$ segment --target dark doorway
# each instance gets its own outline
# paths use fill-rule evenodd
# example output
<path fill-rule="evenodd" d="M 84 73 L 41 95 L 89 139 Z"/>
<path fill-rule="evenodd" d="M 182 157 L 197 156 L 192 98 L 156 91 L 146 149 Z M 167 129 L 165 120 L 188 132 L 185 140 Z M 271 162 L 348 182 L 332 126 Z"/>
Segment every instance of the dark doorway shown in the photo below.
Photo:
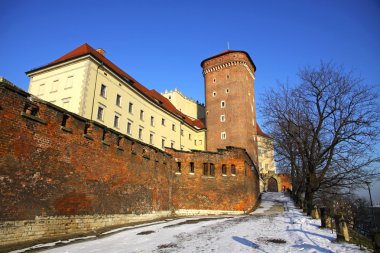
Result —
<path fill-rule="evenodd" d="M 270 192 L 278 192 L 278 187 L 277 180 L 274 178 L 272 177 L 268 179 L 268 184 L 267 191 Z"/>

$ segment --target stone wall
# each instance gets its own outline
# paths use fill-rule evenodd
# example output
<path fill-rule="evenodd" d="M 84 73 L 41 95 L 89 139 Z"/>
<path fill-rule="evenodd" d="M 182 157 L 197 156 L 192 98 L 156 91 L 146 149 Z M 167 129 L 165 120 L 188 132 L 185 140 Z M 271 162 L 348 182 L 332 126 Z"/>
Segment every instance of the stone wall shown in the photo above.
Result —
<path fill-rule="evenodd" d="M 165 152 L 107 128 L 100 124 L 87 120 L 44 101 L 38 100 L 27 93 L 10 84 L 0 82 L 0 239 L 2 246 L 17 243 L 84 233 L 109 226 L 118 226 L 137 221 L 145 221 L 170 216 L 177 210 L 179 214 L 238 213 L 245 212 L 255 205 L 258 193 L 257 172 L 251 169 L 252 163 L 243 149 L 231 148 L 214 153 L 206 152 L 183 152 L 172 150 Z M 185 168 L 180 175 L 177 168 L 179 160 L 184 162 L 192 160 L 195 164 L 195 175 L 185 174 Z M 202 176 L 200 166 L 204 163 L 214 163 L 216 168 L 214 177 Z M 236 166 L 236 176 L 230 175 L 230 166 L 226 176 L 220 175 L 220 167 L 223 163 Z"/>

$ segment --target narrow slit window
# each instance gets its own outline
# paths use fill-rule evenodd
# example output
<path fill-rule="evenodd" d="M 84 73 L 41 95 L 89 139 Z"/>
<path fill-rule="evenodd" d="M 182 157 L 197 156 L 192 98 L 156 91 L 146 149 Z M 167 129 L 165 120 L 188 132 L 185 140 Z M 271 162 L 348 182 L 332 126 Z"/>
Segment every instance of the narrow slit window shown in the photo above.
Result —
<path fill-rule="evenodd" d="M 190 173 L 194 173 L 194 162 L 190 162 Z"/>
<path fill-rule="evenodd" d="M 209 164 L 205 163 L 203 165 L 203 174 L 204 176 L 208 176 L 208 165 Z"/>

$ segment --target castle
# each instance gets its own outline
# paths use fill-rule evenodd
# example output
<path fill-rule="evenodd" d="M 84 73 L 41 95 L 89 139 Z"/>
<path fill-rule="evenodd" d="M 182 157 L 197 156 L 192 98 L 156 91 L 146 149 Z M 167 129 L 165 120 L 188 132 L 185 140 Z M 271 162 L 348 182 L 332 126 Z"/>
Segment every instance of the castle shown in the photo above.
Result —
<path fill-rule="evenodd" d="M 236 214 L 245 213 L 255 208 L 260 190 L 265 188 L 259 169 L 266 168 L 264 174 L 274 170 L 272 140 L 259 127 L 256 121 L 256 110 L 254 96 L 254 84 L 256 67 L 247 52 L 229 50 L 204 60 L 201 64 L 205 81 L 206 107 L 187 98 L 177 91 L 162 93 L 148 89 L 106 58 L 104 50 L 96 50 L 85 44 L 48 64 L 27 72 L 30 79 L 29 93 L 23 91 L 4 79 L 0 79 L 0 113 L 2 134 L 0 138 L 0 166 L 2 190 L 0 198 L 0 239 L 5 245 L 89 233 L 93 230 L 176 215 L 217 214 Z M 289 187 L 289 181 L 272 177 L 276 190 Z"/>

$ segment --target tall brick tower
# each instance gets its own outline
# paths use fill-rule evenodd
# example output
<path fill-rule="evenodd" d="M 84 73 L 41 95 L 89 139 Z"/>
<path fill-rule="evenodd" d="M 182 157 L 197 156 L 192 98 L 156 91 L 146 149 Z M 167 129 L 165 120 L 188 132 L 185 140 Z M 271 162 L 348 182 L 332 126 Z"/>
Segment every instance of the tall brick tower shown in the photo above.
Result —
<path fill-rule="evenodd" d="M 206 116 L 206 125 L 207 129 L 206 136 L 206 149 L 210 151 L 214 151 L 219 148 L 224 148 L 228 146 L 244 147 L 257 165 L 257 161 L 256 112 L 254 90 L 254 84 L 256 67 L 248 54 L 243 51 L 238 51 L 228 50 L 206 59 L 200 64 L 203 69 L 205 88 Z"/>

